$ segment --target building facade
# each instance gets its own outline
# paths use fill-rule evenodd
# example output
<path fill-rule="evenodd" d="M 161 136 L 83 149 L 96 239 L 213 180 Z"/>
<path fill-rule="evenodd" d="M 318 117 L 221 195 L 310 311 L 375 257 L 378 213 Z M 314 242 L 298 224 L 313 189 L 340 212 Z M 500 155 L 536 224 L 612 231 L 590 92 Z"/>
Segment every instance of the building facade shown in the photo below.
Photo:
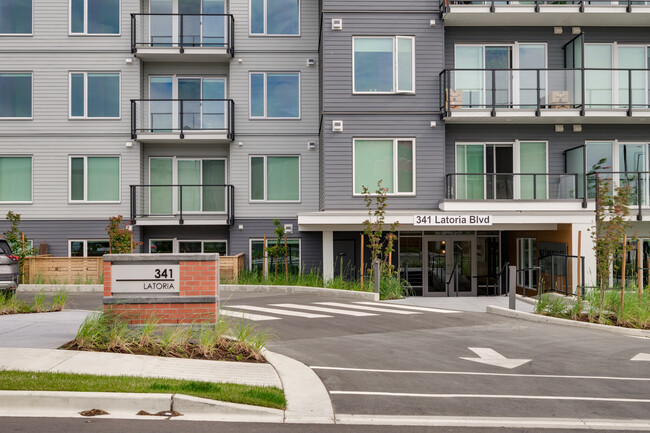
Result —
<path fill-rule="evenodd" d="M 394 263 L 418 295 L 435 296 L 496 294 L 505 264 L 518 266 L 518 285 L 534 289 L 540 276 L 546 285 L 572 293 L 578 284 L 594 284 L 595 266 L 590 229 L 594 223 L 596 174 L 633 190 L 633 222 L 628 234 L 641 239 L 645 269 L 650 251 L 650 225 L 647 221 L 650 126 L 650 31 L 648 2 L 533 2 L 522 4 L 485 1 L 195 0 L 0 0 L 0 210 L 21 213 L 22 228 L 36 245 L 45 244 L 52 255 L 100 255 L 107 249 L 107 217 L 120 214 L 130 221 L 142 252 L 217 252 L 230 255 L 245 254 L 247 267 L 261 268 L 265 234 L 271 238 L 276 217 L 286 227 L 293 271 L 319 268 L 327 279 L 340 273 L 356 279 L 366 271 L 368 254 L 363 251 L 364 187 L 374 192 L 380 179 L 388 194 L 386 222 L 399 222 Z M 628 269 L 638 267 L 631 254 Z"/>

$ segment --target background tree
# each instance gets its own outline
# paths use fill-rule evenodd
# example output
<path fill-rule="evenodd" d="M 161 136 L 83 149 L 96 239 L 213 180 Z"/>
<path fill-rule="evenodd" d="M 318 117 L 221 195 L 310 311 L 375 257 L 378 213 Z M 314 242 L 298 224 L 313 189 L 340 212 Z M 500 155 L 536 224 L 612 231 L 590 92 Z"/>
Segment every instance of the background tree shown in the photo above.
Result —
<path fill-rule="evenodd" d="M 274 219 L 273 222 L 275 228 L 274 233 L 276 236 L 276 241 L 274 245 L 266 248 L 267 255 L 273 258 L 275 271 L 275 277 L 277 277 L 278 266 L 278 262 L 281 257 L 284 257 L 287 261 L 287 249 L 283 242 L 283 239 L 285 235 L 285 231 L 284 227 L 281 223 L 280 219 Z"/>
<path fill-rule="evenodd" d="M 6 214 L 6 218 L 10 223 L 10 228 L 1 235 L 8 243 L 12 250 L 13 254 L 19 257 L 19 262 L 22 270 L 22 264 L 25 257 L 36 255 L 37 250 L 28 244 L 26 238 L 23 246 L 23 232 L 19 231 L 19 226 L 21 219 L 21 215 L 10 211 Z"/>
<path fill-rule="evenodd" d="M 109 224 L 106 229 L 109 237 L 110 247 L 110 254 L 127 254 L 132 252 L 132 247 L 136 248 L 142 245 L 142 242 L 133 242 L 133 235 L 132 231 L 126 229 L 123 225 L 123 215 L 117 215 L 119 216 L 109 218 Z"/>

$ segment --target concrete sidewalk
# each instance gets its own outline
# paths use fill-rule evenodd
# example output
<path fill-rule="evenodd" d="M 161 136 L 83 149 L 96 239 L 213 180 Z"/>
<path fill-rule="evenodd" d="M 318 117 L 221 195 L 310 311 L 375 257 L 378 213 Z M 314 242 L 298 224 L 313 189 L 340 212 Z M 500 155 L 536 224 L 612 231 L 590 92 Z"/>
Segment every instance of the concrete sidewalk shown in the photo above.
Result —
<path fill-rule="evenodd" d="M 391 303 L 427 307 L 447 309 L 470 312 L 480 312 L 485 313 L 487 306 L 491 305 L 506 308 L 508 308 L 509 300 L 507 296 L 486 296 L 482 297 L 410 297 L 400 300 L 384 301 Z M 519 295 L 516 302 L 516 311 L 533 312 L 535 306 L 530 303 L 533 298 L 526 298 L 528 302 L 523 301 Z"/>
<path fill-rule="evenodd" d="M 4 315 L 0 316 L 0 347 L 42 348 L 47 349 L 54 349 L 59 347 L 75 338 L 77 331 L 84 320 L 92 312 L 83 310 L 68 310 L 60 312 Z"/>

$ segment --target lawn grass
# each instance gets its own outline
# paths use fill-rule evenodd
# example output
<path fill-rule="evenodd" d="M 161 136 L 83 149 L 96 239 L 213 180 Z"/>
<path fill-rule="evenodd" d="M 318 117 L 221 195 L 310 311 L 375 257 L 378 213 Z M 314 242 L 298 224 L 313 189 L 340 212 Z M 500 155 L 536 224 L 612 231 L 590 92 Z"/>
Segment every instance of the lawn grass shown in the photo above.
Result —
<path fill-rule="evenodd" d="M 80 374 L 34 372 L 27 372 L 11 370 L 0 371 L 0 386 L 2 390 L 96 392 L 149 393 L 183 394 L 208 399 L 280 409 L 286 409 L 286 401 L 283 391 L 274 387 L 264 387 L 226 383 L 217 383 L 157 378 L 146 378 L 126 376 L 105 376 Z"/>

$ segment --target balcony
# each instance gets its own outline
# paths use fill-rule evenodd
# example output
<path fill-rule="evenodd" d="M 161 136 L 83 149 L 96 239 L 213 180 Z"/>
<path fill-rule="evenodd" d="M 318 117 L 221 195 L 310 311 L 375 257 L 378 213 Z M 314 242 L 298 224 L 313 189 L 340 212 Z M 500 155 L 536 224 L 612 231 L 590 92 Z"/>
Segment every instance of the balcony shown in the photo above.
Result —
<path fill-rule="evenodd" d="M 586 207 L 586 201 L 580 189 L 581 185 L 579 174 L 555 173 L 452 173 L 446 175 L 446 199 L 440 206 L 442 210 L 449 211 L 495 210 L 512 211 L 518 211 L 522 209 L 522 202 L 526 202 L 525 211 L 567 211 L 580 210 Z"/>
<path fill-rule="evenodd" d="M 130 205 L 131 223 L 142 226 L 149 225 L 233 225 L 235 216 L 234 209 L 234 186 L 225 184 L 211 184 L 189 185 L 130 185 Z"/>
<path fill-rule="evenodd" d="M 650 172 L 644 171 L 601 171 L 596 173 L 588 173 L 586 177 L 586 182 L 587 196 L 591 199 L 595 199 L 603 182 L 607 182 L 609 191 L 618 187 L 626 189 L 629 194 L 629 201 L 630 217 L 639 221 L 650 221 Z M 596 205 L 599 205 L 597 200 Z"/>
<path fill-rule="evenodd" d="M 234 17 L 230 14 L 173 14 L 157 13 L 141 14 L 131 14 L 131 50 L 133 55 L 145 61 L 163 62 L 176 61 L 199 62 L 229 62 L 234 55 Z"/>
<path fill-rule="evenodd" d="M 234 112 L 234 101 L 230 99 L 138 99 L 131 101 L 131 133 L 132 139 L 145 143 L 157 143 L 161 144 L 186 142 L 218 144 L 231 142 L 235 137 Z"/>
<path fill-rule="evenodd" d="M 606 0 L 543 0 L 521 1 L 442 0 L 440 4 L 440 12 L 446 26 L 604 26 L 647 26 L 650 18 L 650 2 L 629 0 L 618 1 Z"/>
<path fill-rule="evenodd" d="M 578 68 L 574 69 L 448 69 L 440 73 L 440 110 L 447 123 L 502 123 L 506 122 L 521 123 L 561 123 L 565 122 L 596 123 L 606 122 L 617 123 L 647 123 L 650 119 L 650 111 L 648 103 L 650 92 L 648 69 L 615 69 Z"/>

